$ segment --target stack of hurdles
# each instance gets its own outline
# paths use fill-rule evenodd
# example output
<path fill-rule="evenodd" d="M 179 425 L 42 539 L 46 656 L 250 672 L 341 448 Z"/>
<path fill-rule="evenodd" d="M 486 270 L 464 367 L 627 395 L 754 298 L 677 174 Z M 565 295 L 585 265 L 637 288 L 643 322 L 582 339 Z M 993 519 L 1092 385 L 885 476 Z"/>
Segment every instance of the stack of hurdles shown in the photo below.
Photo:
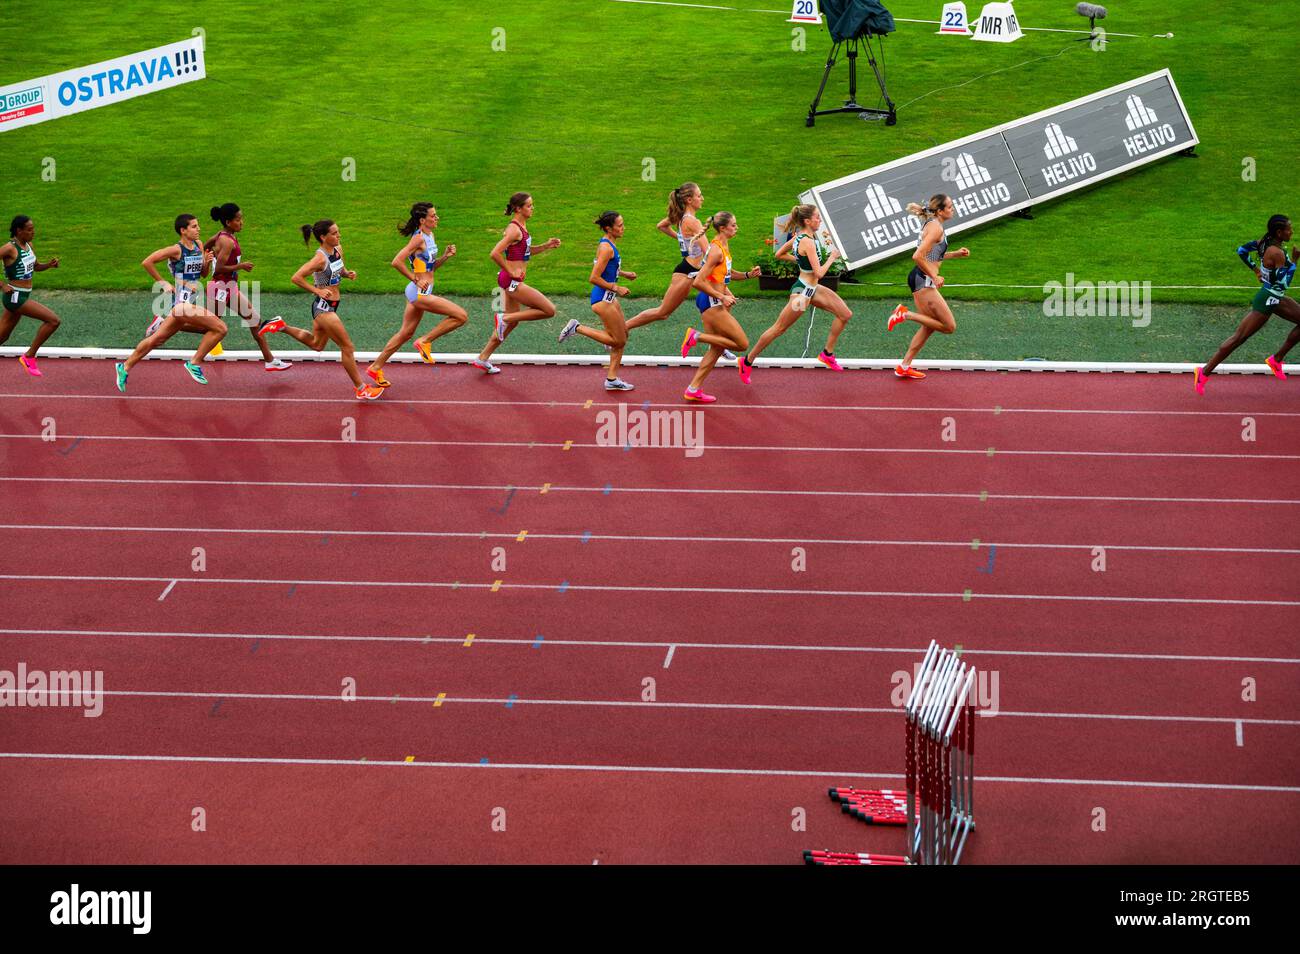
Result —
<path fill-rule="evenodd" d="M 960 653 L 941 648 L 932 641 L 918 670 L 916 680 L 905 706 L 905 791 L 830 788 L 830 798 L 840 804 L 842 811 L 868 824 L 907 826 L 907 855 L 890 855 L 808 849 L 803 855 L 805 863 L 813 865 L 897 865 L 914 864 L 953 865 L 958 864 L 968 836 L 975 826 L 973 814 L 974 764 L 974 692 L 977 670 L 960 660 Z"/>

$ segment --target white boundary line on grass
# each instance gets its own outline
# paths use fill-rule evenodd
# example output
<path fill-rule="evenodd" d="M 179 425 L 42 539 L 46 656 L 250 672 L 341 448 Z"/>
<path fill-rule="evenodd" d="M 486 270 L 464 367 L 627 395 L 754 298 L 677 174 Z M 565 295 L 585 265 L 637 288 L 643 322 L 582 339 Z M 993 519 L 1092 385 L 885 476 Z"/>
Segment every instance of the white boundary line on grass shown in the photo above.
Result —
<path fill-rule="evenodd" d="M 613 772 L 661 774 L 810 777 L 874 779 L 902 779 L 900 773 L 835 772 L 819 770 L 731 768 L 540 763 L 449 762 L 308 758 L 78 753 L 0 752 L 0 758 L 82 761 L 159 762 L 234 765 L 274 765 L 380 767 L 456 768 L 510 770 Z M 1300 786 L 1285 786 L 1163 781 L 1075 779 L 1028 777 L 977 776 L 975 781 L 983 783 L 1078 785 L 1300 794 Z"/>
<path fill-rule="evenodd" d="M 1035 542 L 890 540 L 837 538 L 701 536 L 582 533 L 553 533 L 529 531 L 528 540 L 557 540 L 686 543 L 696 544 L 709 543 L 780 545 L 937 547 L 973 550 L 994 548 L 1091 551 L 1095 549 L 1168 553 L 1206 553 L 1300 555 L 1300 548 L 1274 548 L 1195 546 L 1171 546 L 1089 543 L 1072 544 Z M 151 533 L 234 534 L 288 536 L 330 536 L 495 539 L 518 539 L 518 531 L 502 532 L 472 531 L 358 530 L 338 529 L 199 527 L 34 524 L 0 524 L 0 530 L 64 531 L 102 533 Z"/>
<path fill-rule="evenodd" d="M 748 13 L 789 15 L 789 11 L 733 7 L 680 2 L 673 0 L 613 0 L 613 2 L 713 10 Z M 1056 28 L 1040 28 L 1021 26 L 1022 31 L 1069 33 L 1090 36 L 1092 31 L 1088 31 Z M 912 23 L 930 25 L 939 25 L 940 21 L 894 17 L 895 22 Z M 1148 35 L 1141 35 L 1107 32 L 1106 37 L 1148 38 Z M 1165 34 L 1153 34 L 1150 38 L 1166 38 Z"/>
<path fill-rule="evenodd" d="M 0 628 L 0 635 L 147 638 L 186 638 L 258 641 L 262 640 L 421 643 L 453 644 L 463 647 L 465 636 L 412 636 L 345 634 L 338 635 L 164 631 Z M 658 650 L 668 648 L 745 651 L 860 653 L 919 656 L 925 651 L 919 647 L 872 647 L 856 645 L 819 645 L 748 643 L 707 643 L 619 640 L 585 640 L 547 638 L 544 645 L 581 648 L 648 649 Z M 1184 655 L 1157 653 L 1092 652 L 978 649 L 965 647 L 962 655 L 1146 661 L 1256 663 L 1299 665 L 1300 658 L 1236 656 Z M 531 649 L 537 641 L 535 636 L 524 638 L 476 635 L 475 643 L 527 646 Z"/>
<path fill-rule="evenodd" d="M 1052 361 L 1017 360 L 995 361 L 941 359 L 914 361 L 914 367 L 927 370 L 998 371 L 1047 371 L 1145 373 L 1190 373 L 1197 365 L 1192 363 Z M 493 363 L 499 365 L 537 365 L 604 366 L 609 358 L 605 355 L 519 354 L 500 355 L 493 355 Z M 132 349 L 46 347 L 41 349 L 41 357 L 124 359 L 132 353 Z M 625 355 L 622 366 L 698 367 L 699 357 Z M 760 368 L 821 368 L 816 358 L 765 357 Z M 839 363 L 847 369 L 866 370 L 891 370 L 898 364 L 896 359 L 862 359 L 844 358 Z M 295 362 L 338 362 L 342 358 L 338 352 L 286 352 L 286 359 Z M 1262 364 L 1221 364 L 1215 374 L 1272 374 L 1268 367 Z M 263 361 L 259 351 L 225 351 L 219 358 L 208 358 L 208 363 L 231 361 Z M 148 359 L 189 361 L 194 350 L 160 349 L 149 353 Z M 468 364 L 477 358 L 477 353 L 434 353 L 438 364 Z M 397 353 L 389 362 L 422 363 L 418 354 Z M 20 346 L 0 347 L 0 356 L 9 357 L 24 354 L 26 349 Z M 373 361 L 379 352 L 355 352 L 356 361 Z"/>
<path fill-rule="evenodd" d="M 559 583 L 482 582 L 414 580 L 345 580 L 199 577 L 182 579 L 185 584 L 232 585 L 356 587 L 414 589 L 516 591 L 585 592 L 671 593 L 758 596 L 850 597 L 870 598 L 891 597 L 911 599 L 928 598 L 965 602 L 980 600 L 1026 600 L 1031 601 L 1244 606 L 1267 607 L 1300 607 L 1300 600 L 1170 597 L 1114 596 L 1097 595 L 975 592 L 970 589 L 960 592 L 928 591 L 892 591 L 758 587 L 722 587 L 659 585 L 579 584 L 563 580 Z M 170 583 L 173 577 L 84 574 L 0 574 L 0 580 L 89 583 Z"/>

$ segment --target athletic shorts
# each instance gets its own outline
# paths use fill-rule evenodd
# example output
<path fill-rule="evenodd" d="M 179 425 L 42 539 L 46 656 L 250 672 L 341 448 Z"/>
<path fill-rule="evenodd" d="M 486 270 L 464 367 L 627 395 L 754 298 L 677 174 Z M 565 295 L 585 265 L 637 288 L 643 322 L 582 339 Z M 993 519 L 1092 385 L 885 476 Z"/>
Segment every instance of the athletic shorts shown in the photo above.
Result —
<path fill-rule="evenodd" d="M 498 274 L 498 286 L 505 291 L 509 293 L 514 293 L 523 282 L 522 279 L 517 280 L 512 277 L 509 272 L 502 270 Z"/>
<path fill-rule="evenodd" d="M 935 288 L 936 286 L 928 274 L 922 270 L 919 266 L 915 266 L 908 275 L 908 285 L 910 290 L 914 293 L 925 288 Z"/>
<path fill-rule="evenodd" d="M 207 288 L 208 296 L 212 311 L 220 317 L 224 317 L 230 307 L 231 303 L 235 301 L 238 288 L 237 280 L 232 277 L 228 277 L 219 281 L 215 280 L 208 283 Z"/>
<path fill-rule="evenodd" d="M 702 314 L 711 308 L 723 306 L 721 300 L 711 296 L 706 292 L 698 292 L 696 299 L 697 310 Z"/>
<path fill-rule="evenodd" d="M 1254 296 L 1251 303 L 1252 310 L 1270 316 L 1285 295 L 1284 290 L 1267 286 L 1262 286 Z"/>
<path fill-rule="evenodd" d="M 604 302 L 612 302 L 616 300 L 618 296 L 614 291 L 604 289 L 598 286 L 594 286 L 590 296 L 590 304 L 593 305 Z"/>
<path fill-rule="evenodd" d="M 342 301 L 329 302 L 317 296 L 313 295 L 311 306 L 311 315 L 313 320 L 320 315 L 331 312 L 338 313 Z"/>
<path fill-rule="evenodd" d="M 699 266 L 692 266 L 688 259 L 684 259 L 673 269 L 673 274 L 682 274 L 694 279 L 698 274 Z"/>
<path fill-rule="evenodd" d="M 809 286 L 800 279 L 796 279 L 790 291 L 790 296 L 801 295 L 810 304 L 819 286 Z"/>
<path fill-rule="evenodd" d="M 417 298 L 421 296 L 417 285 L 413 282 L 408 282 L 405 291 L 405 295 L 408 302 L 415 303 Z M 426 297 L 433 295 L 433 287 L 431 283 L 424 295 Z"/>
<path fill-rule="evenodd" d="M 3 305 L 5 310 L 16 313 L 20 310 L 22 306 L 29 298 L 31 290 L 14 287 L 13 290 L 3 295 Z"/>

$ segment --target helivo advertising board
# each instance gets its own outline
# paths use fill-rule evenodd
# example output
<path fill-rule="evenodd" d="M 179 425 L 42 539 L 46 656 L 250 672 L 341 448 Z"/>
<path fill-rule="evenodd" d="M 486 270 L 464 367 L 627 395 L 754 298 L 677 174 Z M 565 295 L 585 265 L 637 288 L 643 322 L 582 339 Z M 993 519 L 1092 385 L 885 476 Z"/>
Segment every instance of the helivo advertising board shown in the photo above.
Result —
<path fill-rule="evenodd" d="M 921 221 L 905 212 L 908 202 L 924 203 L 932 194 L 945 193 L 953 198 L 954 216 L 946 228 L 949 235 L 1086 186 L 1195 145 L 1198 140 L 1169 71 L 1163 70 L 1030 116 L 815 187 L 800 198 L 817 205 L 848 267 L 856 268 L 915 247 Z"/>

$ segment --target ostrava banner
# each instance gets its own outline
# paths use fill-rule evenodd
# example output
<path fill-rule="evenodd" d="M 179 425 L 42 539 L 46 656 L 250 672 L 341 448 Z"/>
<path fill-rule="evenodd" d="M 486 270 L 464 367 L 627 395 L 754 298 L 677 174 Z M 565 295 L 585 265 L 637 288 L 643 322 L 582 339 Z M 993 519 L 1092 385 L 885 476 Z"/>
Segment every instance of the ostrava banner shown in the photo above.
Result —
<path fill-rule="evenodd" d="M 1199 143 L 1169 70 L 1163 70 L 1003 125 L 821 185 L 803 194 L 802 201 L 816 203 L 848 267 L 855 268 L 914 248 L 922 223 L 904 210 L 909 202 L 924 203 L 934 193 L 950 194 L 956 211 L 946 228 L 949 235 L 1084 187 Z"/>
<path fill-rule="evenodd" d="M 202 38 L 194 37 L 183 41 L 99 63 L 38 78 L 0 88 L 0 132 L 110 104 L 204 78 L 206 74 Z"/>

